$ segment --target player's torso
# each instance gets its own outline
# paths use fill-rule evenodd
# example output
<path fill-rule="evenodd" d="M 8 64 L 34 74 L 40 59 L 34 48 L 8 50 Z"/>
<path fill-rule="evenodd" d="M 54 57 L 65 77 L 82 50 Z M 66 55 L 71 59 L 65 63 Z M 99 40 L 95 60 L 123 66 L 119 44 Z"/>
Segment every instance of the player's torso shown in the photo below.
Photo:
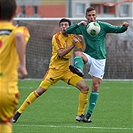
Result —
<path fill-rule="evenodd" d="M 106 51 L 105 48 L 106 34 L 107 34 L 105 30 L 101 28 L 101 29 L 98 35 L 93 36 L 88 34 L 86 30 L 86 27 L 80 27 L 82 32 L 82 34 L 84 37 L 86 43 L 86 47 L 85 52 L 86 53 L 93 57 L 94 58 L 98 59 L 102 59 L 105 58 Z"/>
<path fill-rule="evenodd" d="M 13 73 L 15 77 L 17 75 L 16 70 L 17 68 L 16 63 L 18 63 L 18 58 L 16 50 L 15 41 L 13 31 L 15 28 L 16 27 L 11 24 L 6 22 L 2 22 L 2 23 L 0 22 L 1 27 L 0 28 L 0 73 L 1 77 L 6 78 L 6 77 L 10 78 Z"/>
<path fill-rule="evenodd" d="M 58 49 L 65 49 L 69 47 L 71 44 L 72 46 L 72 41 L 74 37 L 71 35 L 66 36 L 66 37 L 64 36 L 60 33 L 59 33 L 55 35 L 55 38 L 52 45 L 52 55 L 50 63 L 50 68 L 54 68 L 62 70 L 64 70 L 68 69 L 70 64 L 70 60 L 72 56 L 73 51 L 72 49 L 69 53 L 62 57 L 58 56 L 58 52 L 57 54 Z"/>

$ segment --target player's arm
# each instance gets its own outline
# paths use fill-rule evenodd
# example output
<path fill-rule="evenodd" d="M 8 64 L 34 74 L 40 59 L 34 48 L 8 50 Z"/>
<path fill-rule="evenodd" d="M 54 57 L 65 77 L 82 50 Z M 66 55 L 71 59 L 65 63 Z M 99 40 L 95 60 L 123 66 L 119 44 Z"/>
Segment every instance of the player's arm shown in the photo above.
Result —
<path fill-rule="evenodd" d="M 117 26 L 110 24 L 106 22 L 102 22 L 103 27 L 104 25 L 104 30 L 108 33 L 122 33 L 126 31 L 128 27 L 127 23 L 123 23 L 121 26 Z"/>
<path fill-rule="evenodd" d="M 18 70 L 19 74 L 19 78 L 25 78 L 23 77 L 27 76 L 28 72 L 27 74 L 26 66 L 25 57 L 26 46 L 26 42 L 23 34 L 19 32 L 15 34 L 16 48 L 18 54 L 19 60 L 19 66 Z"/>
<path fill-rule="evenodd" d="M 62 48 L 57 51 L 58 52 L 58 56 L 62 57 L 69 53 L 76 45 L 76 43 L 79 41 L 77 39 L 73 39 L 72 44 L 73 45 L 71 45 L 67 48 L 64 49 Z"/>
<path fill-rule="evenodd" d="M 81 32 L 79 28 L 79 26 L 85 26 L 86 24 L 86 22 L 84 21 L 80 21 L 80 22 L 72 25 L 67 28 L 66 31 L 67 34 L 81 34 Z"/>

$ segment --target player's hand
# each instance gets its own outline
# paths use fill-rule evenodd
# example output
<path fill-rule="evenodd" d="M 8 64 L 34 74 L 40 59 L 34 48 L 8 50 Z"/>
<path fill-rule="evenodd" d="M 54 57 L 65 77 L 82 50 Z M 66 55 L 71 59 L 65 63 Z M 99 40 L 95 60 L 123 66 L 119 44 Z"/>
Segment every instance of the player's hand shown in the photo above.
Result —
<path fill-rule="evenodd" d="M 81 25 L 84 26 L 87 24 L 85 21 L 80 21 L 78 24 L 79 27 Z"/>
<path fill-rule="evenodd" d="M 80 41 L 79 40 L 75 38 L 74 38 L 72 42 L 73 46 L 76 46 L 76 43 Z"/>
<path fill-rule="evenodd" d="M 129 25 L 129 23 L 128 22 L 124 22 L 122 26 L 124 27 L 128 27 Z"/>
<path fill-rule="evenodd" d="M 25 66 L 21 65 L 19 65 L 18 70 L 18 76 L 20 79 L 24 79 L 28 74 L 28 73 Z"/>

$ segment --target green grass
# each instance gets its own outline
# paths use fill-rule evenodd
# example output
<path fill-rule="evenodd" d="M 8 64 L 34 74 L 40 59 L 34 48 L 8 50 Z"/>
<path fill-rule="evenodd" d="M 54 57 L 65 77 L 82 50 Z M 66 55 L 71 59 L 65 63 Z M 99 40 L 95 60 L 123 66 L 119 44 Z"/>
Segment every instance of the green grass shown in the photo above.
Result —
<path fill-rule="evenodd" d="M 17 123 L 13 123 L 13 133 L 129 133 L 133 132 L 132 118 L 133 120 L 132 111 L 133 107 L 132 106 L 132 81 L 102 81 L 100 88 L 99 96 L 98 101 L 91 119 L 94 122 L 90 123 L 84 123 L 80 122 L 80 123 L 75 122 L 75 117 L 77 113 L 78 101 L 78 97 L 79 91 L 74 87 L 68 85 L 61 81 L 54 86 L 51 86 L 47 92 L 45 93 L 26 109 L 18 120 Z M 20 80 L 19 83 L 19 88 L 21 93 L 19 101 L 20 101 L 19 107 L 27 96 L 31 92 L 37 88 L 40 83 L 40 80 Z M 91 87 L 91 81 L 86 81 L 89 86 Z M 87 112 L 88 105 L 86 109 Z"/>

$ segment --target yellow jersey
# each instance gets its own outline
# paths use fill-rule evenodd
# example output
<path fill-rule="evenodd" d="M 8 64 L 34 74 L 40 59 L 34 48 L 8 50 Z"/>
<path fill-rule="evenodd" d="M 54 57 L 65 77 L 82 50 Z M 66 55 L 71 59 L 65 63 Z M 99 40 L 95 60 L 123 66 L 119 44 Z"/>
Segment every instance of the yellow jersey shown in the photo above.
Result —
<path fill-rule="evenodd" d="M 60 49 L 64 49 L 70 46 L 71 44 L 72 46 L 72 42 L 74 38 L 78 39 L 77 38 L 75 35 L 69 34 L 67 35 L 69 36 L 65 36 L 60 32 L 59 32 L 55 34 L 52 39 L 52 56 L 50 62 L 49 68 L 58 69 L 65 71 L 65 70 L 69 68 L 70 63 L 70 59 L 71 59 L 73 53 L 73 49 L 67 54 L 65 56 L 61 57 L 58 56 L 57 50 Z M 79 45 L 76 47 L 80 48 L 82 47 L 82 43 L 81 42 L 79 43 L 80 42 L 76 43 Z"/>
<path fill-rule="evenodd" d="M 15 87 L 14 91 L 17 91 L 18 74 L 17 69 L 18 71 L 18 68 L 19 60 L 16 48 L 15 35 L 15 34 L 19 32 L 23 34 L 27 42 L 29 38 L 30 37 L 29 32 L 27 28 L 22 26 L 21 27 L 17 27 L 8 22 L 0 22 L 0 84 L 8 84 L 8 88 L 13 88 Z"/>

